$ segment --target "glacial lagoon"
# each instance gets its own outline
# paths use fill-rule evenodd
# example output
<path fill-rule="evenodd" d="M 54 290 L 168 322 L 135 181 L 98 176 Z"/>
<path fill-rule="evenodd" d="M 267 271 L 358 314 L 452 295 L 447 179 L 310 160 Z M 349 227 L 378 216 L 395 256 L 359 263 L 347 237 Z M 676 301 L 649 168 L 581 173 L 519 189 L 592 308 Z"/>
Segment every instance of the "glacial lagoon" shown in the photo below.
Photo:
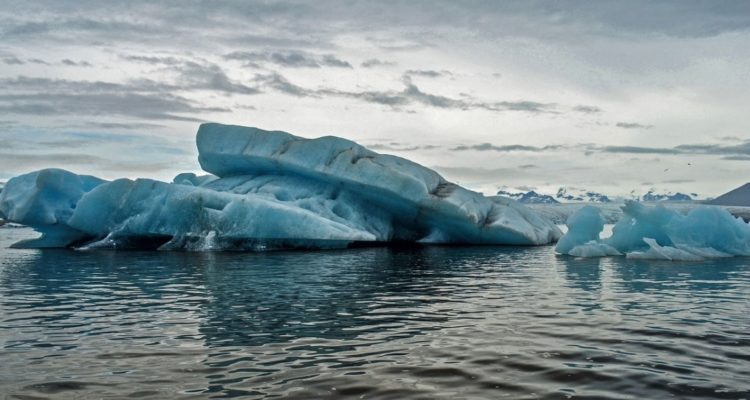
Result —
<path fill-rule="evenodd" d="M 9 398 L 264 398 L 461 399 L 484 398 L 537 399 L 632 399 L 636 398 L 735 399 L 750 398 L 750 259 L 741 257 L 678 263 L 617 257 L 585 259 L 555 255 L 552 247 L 444 246 L 378 247 L 326 251 L 228 252 L 85 251 L 8 249 L 11 243 L 38 235 L 29 228 L 0 228 L 0 392 Z"/>

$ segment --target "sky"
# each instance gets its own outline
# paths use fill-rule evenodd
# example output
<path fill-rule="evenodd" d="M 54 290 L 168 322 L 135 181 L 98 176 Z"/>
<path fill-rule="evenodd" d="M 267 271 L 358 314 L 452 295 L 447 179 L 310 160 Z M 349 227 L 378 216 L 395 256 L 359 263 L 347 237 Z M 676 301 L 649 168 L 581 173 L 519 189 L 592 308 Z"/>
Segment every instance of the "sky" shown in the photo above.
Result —
<path fill-rule="evenodd" d="M 449 180 L 491 195 L 503 187 L 554 193 L 559 186 L 619 194 L 678 191 L 714 197 L 750 180 L 750 2 L 744 1 L 354 1 L 90 1 L 86 0 L 18 1 L 0 0 L 0 181 L 38 168 L 55 167 L 106 178 L 145 177 L 168 180 L 180 172 L 200 172 L 194 140 L 199 123 L 209 121 L 287 131 L 302 137 L 333 135 L 352 139 L 376 151 L 406 157 L 436 170 Z"/>

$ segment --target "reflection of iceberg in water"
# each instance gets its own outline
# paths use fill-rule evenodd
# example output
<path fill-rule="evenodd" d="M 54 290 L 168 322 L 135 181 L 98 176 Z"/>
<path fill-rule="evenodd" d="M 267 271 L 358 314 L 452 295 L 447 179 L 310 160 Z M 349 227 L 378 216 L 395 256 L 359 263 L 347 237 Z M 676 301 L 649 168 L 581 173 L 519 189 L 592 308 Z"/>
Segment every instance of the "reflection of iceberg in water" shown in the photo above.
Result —
<path fill-rule="evenodd" d="M 0 196 L 0 213 L 12 221 L 32 226 L 44 235 L 40 239 L 16 244 L 22 247 L 145 248 L 200 250 L 261 250 L 279 248 L 341 248 L 355 242 L 397 242 L 538 245 L 552 243 L 562 234 L 550 221 L 515 201 L 499 197 L 487 197 L 448 181 L 432 170 L 403 158 L 374 152 L 346 139 L 331 137 L 306 139 L 284 132 L 215 124 L 202 124 L 198 132 L 197 143 L 201 167 L 214 176 L 200 177 L 190 174 L 179 174 L 171 184 L 147 179 L 106 181 L 55 169 L 34 172 L 11 179 Z"/>
<path fill-rule="evenodd" d="M 0 285 L 11 290 L 3 293 L 7 302 L 14 297 L 33 296 L 44 300 L 38 306 L 52 308 L 71 305 L 96 308 L 101 304 L 117 303 L 118 307 L 102 311 L 100 317 L 109 318 L 114 326 L 123 317 L 153 321 L 153 307 L 170 312 L 169 320 L 192 321 L 198 329 L 190 333 L 209 346 L 254 346 L 301 337 L 315 337 L 327 339 L 349 339 L 370 333 L 382 332 L 384 324 L 403 325 L 410 321 L 414 333 L 438 328 L 447 319 L 461 312 L 460 307 L 431 309 L 435 304 L 422 302 L 421 296 L 440 297 L 433 285 L 442 286 L 439 282 L 442 276 L 451 277 L 451 259 L 443 259 L 445 252 L 456 254 L 449 248 L 424 247 L 403 249 L 375 248 L 331 252 L 321 252 L 258 254 L 214 253 L 162 253 L 157 257 L 145 252 L 73 252 L 57 249 L 30 253 L 0 273 Z M 379 303 L 387 304 L 387 311 L 374 306 Z M 60 314 L 49 318 L 62 322 Z"/>
<path fill-rule="evenodd" d="M 589 293 L 602 291 L 602 269 L 601 260 L 597 258 L 578 259 L 568 258 L 560 258 L 559 261 L 564 267 L 566 281 L 571 288 L 575 288 Z"/>
<path fill-rule="evenodd" d="M 445 313 L 438 312 L 420 300 L 420 296 L 436 296 L 436 289 L 422 281 L 427 277 L 435 285 L 435 273 L 447 273 L 450 267 L 437 261 L 441 250 L 434 248 L 399 250 L 371 248 L 347 252 L 321 253 L 279 254 L 268 257 L 262 255 L 248 260 L 248 264 L 259 263 L 259 267 L 239 266 L 227 271 L 224 254 L 214 254 L 210 256 L 216 263 L 206 271 L 206 288 L 211 293 L 210 301 L 205 304 L 205 319 L 200 329 L 208 345 L 231 345 L 254 346 L 297 338 L 351 339 L 382 334 L 384 326 L 403 326 L 408 323 L 410 328 L 401 332 L 421 333 L 438 328 L 460 309 Z M 399 298 L 395 305 L 392 298 Z M 383 308 L 377 307 L 382 302 Z"/>

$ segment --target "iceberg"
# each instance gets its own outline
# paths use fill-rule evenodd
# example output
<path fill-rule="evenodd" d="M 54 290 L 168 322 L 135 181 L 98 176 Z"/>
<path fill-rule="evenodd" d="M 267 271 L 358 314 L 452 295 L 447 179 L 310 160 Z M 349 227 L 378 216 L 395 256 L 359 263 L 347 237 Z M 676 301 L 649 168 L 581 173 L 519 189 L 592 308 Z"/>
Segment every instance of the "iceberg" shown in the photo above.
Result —
<path fill-rule="evenodd" d="M 750 255 L 750 225 L 739 218 L 734 217 L 727 210 L 713 206 L 698 206 L 683 214 L 660 205 L 649 207 L 634 201 L 627 201 L 622 208 L 624 216 L 614 225 L 612 236 L 607 238 L 599 238 L 603 225 L 599 210 L 592 206 L 583 207 L 569 217 L 567 223 L 569 230 L 559 241 L 555 249 L 557 253 L 583 257 L 598 257 L 623 254 L 628 258 L 637 259 L 657 259 L 673 261 L 699 261 L 703 259 Z"/>
<path fill-rule="evenodd" d="M 154 248 L 166 250 L 262 250 L 288 248 L 340 248 L 361 242 L 407 242 L 455 244 L 540 245 L 554 242 L 563 235 L 552 222 L 513 200 L 497 197 L 487 197 L 447 181 L 435 171 L 400 157 L 376 153 L 352 141 L 330 136 L 307 140 L 285 132 L 210 123 L 199 126 L 197 138 L 200 166 L 210 175 L 180 174 L 169 183 L 148 179 L 119 179 L 110 182 L 57 169 L 42 170 L 11 179 L 0 196 L 0 211 L 10 221 L 28 225 L 42 233 L 42 238 L 16 245 L 29 247 L 130 248 Z"/>

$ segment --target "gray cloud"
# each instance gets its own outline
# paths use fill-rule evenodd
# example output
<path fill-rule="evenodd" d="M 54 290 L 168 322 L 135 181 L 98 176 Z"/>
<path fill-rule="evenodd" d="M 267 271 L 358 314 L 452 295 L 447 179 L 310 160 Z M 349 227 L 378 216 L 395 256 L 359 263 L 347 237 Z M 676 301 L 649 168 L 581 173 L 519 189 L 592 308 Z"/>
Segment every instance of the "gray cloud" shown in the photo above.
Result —
<path fill-rule="evenodd" d="M 604 146 L 595 149 L 601 152 L 612 153 L 644 154 L 680 154 L 683 152 L 674 148 L 653 148 L 649 147 L 629 146 Z"/>
<path fill-rule="evenodd" d="M 152 120 L 202 121 L 192 115 L 208 112 L 224 112 L 228 110 L 222 108 L 202 106 L 186 98 L 171 94 L 174 87 L 145 80 L 132 81 L 125 84 L 96 81 L 74 81 L 70 80 L 21 77 L 0 80 L 0 85 L 8 89 L 15 89 L 15 93 L 7 92 L 0 94 L 0 112 L 11 114 L 21 114 L 43 116 L 98 116 L 117 115 Z M 177 114 L 188 114 L 191 116 L 182 116 Z"/>
<path fill-rule="evenodd" d="M 444 70 L 439 71 L 433 70 L 408 70 L 403 74 L 406 76 L 415 76 L 435 78 L 440 77 L 449 77 L 454 75 L 450 71 Z"/>
<path fill-rule="evenodd" d="M 152 56 L 140 55 L 126 54 L 124 55 L 119 55 L 119 57 L 125 60 L 135 62 L 148 64 L 155 65 L 176 65 L 184 63 L 186 61 L 183 59 L 171 56 Z"/>
<path fill-rule="evenodd" d="M 331 54 L 318 55 L 302 51 L 278 51 L 250 52 L 236 51 L 224 55 L 224 59 L 254 63 L 265 62 L 288 68 L 318 68 L 325 67 L 352 68 L 350 63 L 340 59 Z"/>
<path fill-rule="evenodd" d="M 210 63 L 202 64 L 191 61 L 183 61 L 178 65 L 170 65 L 170 72 L 177 73 L 174 83 L 158 82 L 147 79 L 132 79 L 122 83 L 99 81 L 78 81 L 62 79 L 51 79 L 22 76 L 0 79 L 0 85 L 7 90 L 0 95 L 0 112 L 11 114 L 50 116 L 79 116 L 100 117 L 117 115 L 147 120 L 204 121 L 196 115 L 213 112 L 228 112 L 226 108 L 205 106 L 185 97 L 173 94 L 180 91 L 204 90 L 227 94 L 253 95 L 260 93 L 260 89 L 231 80 L 219 66 Z M 170 62 L 172 59 L 154 58 L 138 58 L 145 62 Z"/>
<path fill-rule="evenodd" d="M 403 152 L 423 150 L 432 150 L 439 149 L 441 146 L 431 145 L 410 145 L 393 142 L 386 144 L 376 144 L 368 145 L 367 148 L 376 151 L 386 151 Z"/>
<path fill-rule="evenodd" d="M 436 170 L 447 178 L 456 181 L 460 183 L 463 180 L 475 180 L 498 181 L 504 177 L 509 176 L 516 175 L 522 172 L 515 168 L 480 168 L 462 167 L 442 166 L 437 165 L 429 167 Z"/>
<path fill-rule="evenodd" d="M 258 88 L 248 86 L 231 80 L 219 66 L 214 64 L 201 64 L 191 61 L 187 61 L 179 68 L 181 75 L 183 85 L 191 89 L 211 90 L 231 94 L 240 94 L 251 95 L 261 93 Z"/>
<path fill-rule="evenodd" d="M 11 57 L 4 57 L 2 60 L 3 63 L 7 65 L 22 65 L 26 63 L 22 60 L 14 56 L 9 56 Z"/>
<path fill-rule="evenodd" d="M 740 144 L 734 145 L 706 144 L 684 144 L 671 147 L 652 147 L 630 146 L 588 146 L 587 151 L 597 151 L 609 153 L 648 154 L 681 155 L 719 155 L 728 160 L 743 160 L 750 155 L 750 139 Z"/>
<path fill-rule="evenodd" d="M 113 94 L 109 93 L 81 94 L 40 94 L 31 94 L 0 95 L 0 112 L 12 114 L 23 114 L 41 116 L 80 116 L 85 115 L 92 116 L 115 115 L 132 117 L 150 120 L 167 120 L 200 122 L 204 120 L 191 116 L 182 116 L 178 113 L 197 114 L 205 112 L 225 112 L 230 110 L 214 107 L 202 107 L 194 105 L 188 100 L 182 97 L 163 94 L 157 95 L 146 95 L 134 93 Z"/>
<path fill-rule="evenodd" d="M 118 56 L 124 60 L 158 66 L 164 66 L 166 71 L 179 73 L 178 81 L 170 85 L 164 85 L 164 89 L 179 90 L 209 90 L 231 94 L 255 95 L 261 92 L 257 87 L 251 87 L 231 79 L 220 66 L 202 59 L 189 59 L 170 56 L 150 56 L 126 54 Z"/>
<path fill-rule="evenodd" d="M 498 145 L 490 143 L 484 143 L 469 145 L 454 146 L 451 151 L 483 151 L 506 152 L 522 151 L 531 152 L 540 152 L 562 150 L 580 150 L 586 155 L 591 155 L 597 153 L 663 155 L 716 155 L 725 160 L 750 160 L 750 139 L 740 144 L 736 145 L 704 144 L 684 144 L 671 147 L 620 146 L 589 144 L 534 146 L 518 144 L 512 144 Z"/>
<path fill-rule="evenodd" d="M 74 61 L 70 59 L 63 59 L 60 64 L 67 66 L 86 67 L 90 67 L 93 65 L 92 64 L 86 61 Z"/>
<path fill-rule="evenodd" d="M 31 58 L 26 60 L 28 62 L 34 64 L 46 65 L 49 66 L 50 64 L 50 63 L 44 60 L 37 58 Z"/>
<path fill-rule="evenodd" d="M 667 0 L 654 3 L 646 0 L 636 0 L 625 4 L 613 1 L 600 1 L 593 4 L 578 2 L 472 2 L 470 7 L 465 4 L 447 1 L 423 2 L 398 2 L 389 4 L 386 13 L 382 4 L 370 2 L 351 2 L 345 3 L 324 1 L 308 4 L 297 2 L 250 2 L 240 1 L 183 3 L 177 0 L 167 0 L 157 3 L 142 0 L 125 3 L 86 3 L 86 17 L 80 17 L 81 3 L 70 0 L 38 1 L 17 3 L 6 16 L 0 31 L 0 39 L 22 41 L 39 39 L 64 41 L 74 37 L 89 43 L 98 43 L 116 40 L 134 43 L 181 41 L 201 45 L 210 42 L 274 46 L 320 46 L 336 32 L 361 32 L 370 30 L 395 28 L 409 32 L 431 29 L 465 30 L 481 38 L 528 37 L 554 41 L 570 41 L 579 38 L 602 37 L 712 37 L 728 32 L 746 31 L 750 25 L 750 4 L 742 1 L 724 1 L 719 4 L 708 1 L 683 2 L 678 0 Z M 415 44 L 426 41 L 427 34 L 414 34 L 403 43 L 380 39 L 383 48 L 398 49 L 413 49 Z M 147 18 L 128 17 L 137 9 L 149 9 Z"/>
<path fill-rule="evenodd" d="M 521 101 L 513 102 L 509 101 L 489 102 L 471 98 L 457 99 L 425 92 L 420 89 L 407 77 L 402 80 L 405 87 L 402 91 L 348 91 L 328 88 L 310 89 L 295 85 L 278 73 L 273 73 L 264 75 L 257 74 L 254 81 L 283 93 L 298 97 L 309 97 L 320 98 L 324 96 L 342 97 L 356 99 L 366 102 L 388 106 L 401 111 L 403 106 L 418 104 L 437 108 L 463 110 L 472 110 L 481 109 L 489 111 L 516 111 L 532 113 L 557 113 L 555 104 L 548 104 L 530 101 Z"/>
<path fill-rule="evenodd" d="M 271 73 L 273 74 L 261 75 L 256 75 L 255 80 L 257 82 L 285 94 L 291 95 L 297 97 L 320 97 L 317 91 L 304 88 L 290 82 L 284 77 L 277 73 Z"/>
<path fill-rule="evenodd" d="M 649 129 L 653 127 L 652 125 L 645 125 L 637 123 L 619 122 L 617 122 L 616 125 L 617 127 L 625 129 Z"/>
<path fill-rule="evenodd" d="M 360 64 L 360 66 L 366 68 L 370 68 L 383 66 L 384 67 L 391 66 L 395 66 L 396 64 L 395 62 L 379 60 L 380 59 L 369 59 L 364 61 Z"/>
<path fill-rule="evenodd" d="M 548 145 L 540 147 L 516 144 L 508 145 L 494 145 L 490 143 L 480 143 L 482 144 L 468 145 L 461 145 L 450 149 L 453 151 L 484 151 L 507 152 L 525 151 L 526 152 L 540 152 L 563 149 L 567 147 L 560 145 Z"/>
<path fill-rule="evenodd" d="M 689 183 L 693 183 L 697 181 L 693 179 L 667 179 L 669 180 L 665 180 L 661 181 L 661 183 L 668 184 L 676 184 Z"/>
<path fill-rule="evenodd" d="M 573 107 L 573 111 L 579 112 L 587 114 L 597 114 L 602 112 L 603 111 L 601 108 L 594 106 L 580 105 L 576 105 L 578 106 Z"/>

